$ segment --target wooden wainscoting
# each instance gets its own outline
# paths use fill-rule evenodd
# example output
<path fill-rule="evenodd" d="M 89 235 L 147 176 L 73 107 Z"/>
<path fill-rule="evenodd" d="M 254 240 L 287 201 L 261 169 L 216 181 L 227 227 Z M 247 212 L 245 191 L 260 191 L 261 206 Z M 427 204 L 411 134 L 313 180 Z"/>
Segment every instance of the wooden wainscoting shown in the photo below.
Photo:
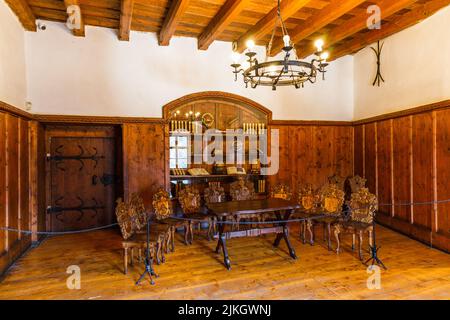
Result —
<path fill-rule="evenodd" d="M 39 181 L 43 181 L 42 176 L 38 171 L 37 155 L 41 152 L 42 128 L 38 123 L 20 112 L 1 110 L 0 115 L 0 226 L 6 226 L 11 229 L 41 231 L 44 227 L 39 212 L 39 199 L 43 199 L 43 190 L 38 190 Z M 38 241 L 37 236 L 11 231 L 0 230 L 0 275 L 31 245 L 32 241 Z"/>
<path fill-rule="evenodd" d="M 290 185 L 292 190 L 297 190 L 299 182 L 304 183 L 310 183 L 317 189 L 327 182 L 327 177 L 337 174 L 345 177 L 353 175 L 353 129 L 350 123 L 346 123 L 339 125 L 331 125 L 327 123 L 314 122 L 308 123 L 283 122 L 282 124 L 274 125 L 269 126 L 271 130 L 277 129 L 279 133 L 279 169 L 278 174 L 269 177 L 269 183 L 273 185 L 280 182 Z"/>
<path fill-rule="evenodd" d="M 152 197 L 159 187 L 165 187 L 168 189 L 169 178 L 168 149 L 169 141 L 168 143 L 169 129 L 167 125 L 160 123 L 153 123 L 139 124 L 127 123 L 122 125 L 123 131 L 123 156 L 124 196 L 127 201 L 132 193 L 138 193 L 143 197 L 146 208 L 151 208 Z"/>
<path fill-rule="evenodd" d="M 450 210 L 450 203 L 419 205 L 401 205 L 399 204 L 446 200 L 450 198 L 450 101 L 413 109 L 394 114 L 356 122 L 354 144 L 355 173 L 367 178 L 369 189 L 377 194 L 381 204 L 395 204 L 391 206 L 381 205 L 378 220 L 382 223 L 411 237 L 440 249 L 450 252 L 450 220 L 448 214 Z"/>

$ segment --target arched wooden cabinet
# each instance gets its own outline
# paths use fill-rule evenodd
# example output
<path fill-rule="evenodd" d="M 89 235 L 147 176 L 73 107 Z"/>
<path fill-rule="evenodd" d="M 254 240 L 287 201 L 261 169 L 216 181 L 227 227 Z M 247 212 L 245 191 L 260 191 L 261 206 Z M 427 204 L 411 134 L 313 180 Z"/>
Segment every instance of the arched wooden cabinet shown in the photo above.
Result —
<path fill-rule="evenodd" d="M 265 148 L 260 146 L 268 140 L 260 138 L 267 132 L 267 127 L 272 115 L 268 109 L 244 97 L 222 92 L 205 92 L 186 96 L 170 103 L 163 108 L 164 117 L 168 127 L 166 131 L 169 137 L 166 141 L 168 167 L 170 175 L 171 196 L 176 197 L 177 192 L 184 184 L 196 184 L 201 190 L 211 182 L 217 182 L 223 184 L 225 188 L 239 176 L 244 177 L 254 183 L 256 192 L 261 196 L 265 195 L 267 189 L 266 182 L 266 177 L 260 174 L 261 158 L 265 156 Z M 206 159 L 207 155 L 212 157 Z"/>

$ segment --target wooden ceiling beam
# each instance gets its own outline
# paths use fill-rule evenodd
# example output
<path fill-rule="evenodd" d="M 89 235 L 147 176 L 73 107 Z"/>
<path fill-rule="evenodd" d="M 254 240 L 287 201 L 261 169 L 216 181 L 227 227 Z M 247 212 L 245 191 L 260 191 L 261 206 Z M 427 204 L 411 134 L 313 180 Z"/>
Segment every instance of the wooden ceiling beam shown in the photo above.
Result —
<path fill-rule="evenodd" d="M 246 46 L 246 41 L 250 39 L 256 41 L 262 38 L 266 35 L 272 32 L 273 29 L 277 20 L 277 16 L 278 7 L 274 7 L 271 11 L 260 20 L 259 19 L 258 23 L 237 40 L 237 51 L 241 53 L 245 50 Z M 286 20 L 295 14 L 309 2 L 312 0 L 285 0 L 281 2 L 280 7 L 281 15 L 284 20 Z"/>
<path fill-rule="evenodd" d="M 355 17 L 334 28 L 326 35 L 324 35 L 324 40 L 327 48 L 329 48 L 340 41 L 366 28 L 367 28 L 367 21 L 370 15 L 364 14 Z M 416 0 L 398 0 L 394 1 L 390 0 L 383 0 L 377 4 L 380 8 L 381 18 L 384 19 L 392 15 L 418 1 Z M 297 47 L 297 55 L 302 59 L 307 57 L 315 53 L 316 49 L 311 43 L 309 46 Z"/>
<path fill-rule="evenodd" d="M 85 35 L 85 26 L 83 16 L 81 10 L 80 1 L 78 0 L 64 0 L 64 5 L 65 3 L 66 10 L 72 5 L 78 6 L 80 9 L 80 28 L 78 29 L 72 29 L 72 34 L 75 36 L 80 37 L 84 37 Z"/>
<path fill-rule="evenodd" d="M 392 35 L 402 30 L 421 22 L 443 8 L 450 4 L 450 0 L 434 0 L 417 7 L 408 13 L 404 14 L 393 20 L 391 22 L 383 23 L 381 29 L 377 29 L 364 33 L 358 35 L 353 39 L 348 42 L 343 43 L 337 47 L 331 50 L 330 61 L 335 60 L 346 55 L 355 53 L 360 50 L 369 45 Z"/>
<path fill-rule="evenodd" d="M 188 7 L 190 0 L 173 0 L 171 5 L 165 18 L 161 29 L 159 35 L 159 45 L 164 46 L 169 45 L 171 39 L 175 32 L 182 15 Z"/>
<path fill-rule="evenodd" d="M 353 9 L 359 5 L 365 2 L 365 0 L 333 0 L 330 4 L 325 7 L 297 26 L 290 34 L 291 40 L 294 44 L 298 43 L 316 32 Z M 283 49 L 284 44 L 282 39 L 278 38 L 272 46 L 271 55 L 276 55 Z"/>
<path fill-rule="evenodd" d="M 250 1 L 251 0 L 227 0 L 202 33 L 198 39 L 198 49 L 202 50 L 206 50 L 210 45 L 225 29 L 241 12 Z"/>
<path fill-rule="evenodd" d="M 37 29 L 36 24 L 36 18 L 26 0 L 5 0 L 6 2 L 14 13 L 15 13 L 19 20 L 25 30 L 30 31 L 34 31 L 34 33 Z"/>
<path fill-rule="evenodd" d="M 129 36 L 131 27 L 132 15 L 134 4 L 134 0 L 122 0 L 121 3 L 120 23 L 118 36 L 119 40 L 125 41 L 129 41 Z"/>

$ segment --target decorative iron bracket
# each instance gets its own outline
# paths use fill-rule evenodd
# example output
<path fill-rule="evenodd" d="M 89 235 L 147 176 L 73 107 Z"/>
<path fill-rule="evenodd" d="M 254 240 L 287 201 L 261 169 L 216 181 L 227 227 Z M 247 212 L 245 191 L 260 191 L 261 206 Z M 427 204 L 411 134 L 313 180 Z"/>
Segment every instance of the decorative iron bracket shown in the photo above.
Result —
<path fill-rule="evenodd" d="M 61 197 L 59 198 L 55 201 L 56 206 L 48 206 L 47 209 L 47 213 L 50 214 L 56 214 L 56 218 L 61 221 L 62 221 L 59 217 L 61 214 L 67 211 L 76 211 L 80 213 L 80 215 L 77 219 L 77 221 L 79 221 L 83 218 L 85 211 L 93 211 L 96 213 L 92 216 L 94 216 L 98 214 L 98 210 L 103 209 L 106 207 L 104 206 L 99 206 L 97 201 L 95 198 L 91 198 L 95 205 L 91 206 L 86 206 L 84 205 L 84 201 L 78 196 L 76 197 L 80 203 L 80 205 L 71 207 L 64 207 L 60 206 L 60 202 L 65 197 Z"/>
<path fill-rule="evenodd" d="M 371 47 L 371 48 L 375 54 L 377 59 L 377 73 L 372 85 L 374 86 L 377 84 L 379 88 L 381 84 L 381 81 L 384 82 L 385 82 L 384 78 L 382 77 L 381 70 L 381 55 L 384 44 L 383 42 L 380 47 L 380 41 L 378 41 L 377 44 L 377 48 L 375 48 Z"/>
<path fill-rule="evenodd" d="M 80 152 L 78 155 L 69 156 L 65 156 L 61 154 L 61 150 L 65 147 L 61 145 L 57 147 L 55 151 L 56 155 L 52 156 L 51 155 L 47 155 L 47 161 L 52 161 L 50 160 L 56 161 L 56 165 L 59 170 L 65 171 L 65 168 L 60 166 L 61 162 L 65 160 L 76 160 L 80 162 L 80 166 L 79 170 L 81 171 L 84 167 L 84 161 L 82 160 L 90 160 L 94 161 L 94 169 L 97 167 L 99 158 L 104 160 L 105 156 L 98 156 L 98 150 L 94 147 L 91 148 L 95 151 L 93 155 L 84 155 L 84 150 L 82 146 L 78 145 Z"/>

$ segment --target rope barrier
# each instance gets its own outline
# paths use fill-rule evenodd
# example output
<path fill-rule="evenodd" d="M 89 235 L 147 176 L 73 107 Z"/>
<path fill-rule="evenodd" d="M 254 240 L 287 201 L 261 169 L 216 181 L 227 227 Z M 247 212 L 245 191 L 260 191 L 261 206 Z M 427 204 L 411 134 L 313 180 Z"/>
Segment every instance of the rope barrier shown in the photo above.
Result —
<path fill-rule="evenodd" d="M 232 220 L 226 221 L 216 221 L 216 224 L 234 225 L 275 224 L 284 224 L 298 222 L 302 222 L 308 220 L 317 220 L 329 217 L 339 217 L 346 214 L 350 214 L 353 210 L 348 209 L 341 211 L 340 215 L 333 215 L 325 212 L 315 213 L 308 217 L 296 218 L 285 220 L 252 221 L 241 221 L 237 222 Z M 57 235 L 78 234 L 107 229 L 118 225 L 118 223 L 113 223 L 107 225 L 96 227 L 79 230 L 69 231 L 52 232 L 21 230 L 16 228 L 4 227 L 0 227 L 0 231 L 16 232 L 25 234 L 48 235 Z M 432 205 L 437 204 L 450 203 L 450 198 L 445 200 L 441 200 L 425 202 L 394 203 L 388 204 L 378 204 L 378 207 L 395 206 L 409 206 Z M 173 218 L 181 221 L 204 222 L 204 219 L 196 219 L 185 217 L 178 217 L 174 216 Z M 358 210 L 366 209 L 369 207 L 363 207 Z"/>

